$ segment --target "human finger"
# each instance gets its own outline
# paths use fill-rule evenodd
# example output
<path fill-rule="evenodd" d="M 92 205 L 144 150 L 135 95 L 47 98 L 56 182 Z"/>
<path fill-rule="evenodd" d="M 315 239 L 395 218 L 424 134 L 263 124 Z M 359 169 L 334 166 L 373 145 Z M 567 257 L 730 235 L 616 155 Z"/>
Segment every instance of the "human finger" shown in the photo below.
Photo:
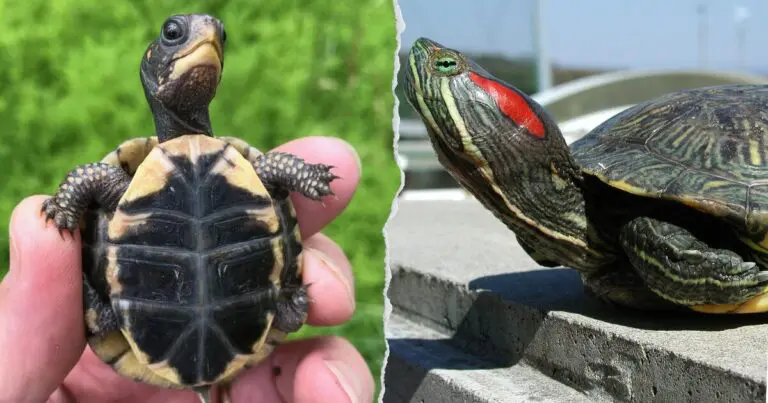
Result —
<path fill-rule="evenodd" d="M 253 401 L 257 395 L 263 402 L 287 402 L 306 403 L 339 402 L 360 403 L 373 401 L 374 383 L 371 372 L 362 356 L 351 343 L 342 338 L 334 336 L 326 336 L 292 342 L 278 347 L 266 362 L 244 373 L 232 385 L 229 392 L 233 403 Z"/>
<path fill-rule="evenodd" d="M 62 235 L 52 224 L 48 224 L 41 212 L 42 202 L 48 197 L 42 196 L 32 196 L 22 201 L 12 213 L 10 225 L 11 252 L 10 270 L 0 286 L 0 357 L 4 358 L 0 370 L 0 401 L 45 401 L 58 386 L 77 362 L 85 346 L 82 306 L 82 291 L 80 264 L 80 240 L 77 234 L 73 237 L 66 233 Z"/>
<path fill-rule="evenodd" d="M 332 240 L 320 232 L 304 241 L 304 270 L 303 278 L 304 284 L 309 285 L 308 292 L 311 301 L 308 316 L 307 323 L 314 326 L 332 326 L 342 324 L 350 319 L 355 309 L 355 288 L 352 267 L 343 250 Z"/>

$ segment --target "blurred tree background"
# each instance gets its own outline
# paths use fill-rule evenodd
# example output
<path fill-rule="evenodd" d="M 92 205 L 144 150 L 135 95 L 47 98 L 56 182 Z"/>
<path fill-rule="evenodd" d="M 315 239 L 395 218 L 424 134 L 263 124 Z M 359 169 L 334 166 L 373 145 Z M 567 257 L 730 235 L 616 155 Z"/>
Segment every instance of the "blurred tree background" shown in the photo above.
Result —
<path fill-rule="evenodd" d="M 319 134 L 336 136 L 353 143 L 362 158 L 363 172 L 361 184 L 349 208 L 325 232 L 342 246 L 352 262 L 356 274 L 357 312 L 349 324 L 331 329 L 305 329 L 303 334 L 335 334 L 347 337 L 363 352 L 377 380 L 385 348 L 382 320 L 385 246 L 382 232 L 394 196 L 400 184 L 400 172 L 394 160 L 392 122 L 394 98 L 391 90 L 396 42 L 395 19 L 392 0 L 363 0 L 342 2 L 334 0 L 294 1 L 236 0 L 103 2 L 98 0 L 33 0 L 25 2 L 0 2 L 0 19 L 5 32 L 0 38 L 0 152 L 4 173 L 0 178 L 2 226 L 0 277 L 8 269 L 8 219 L 14 206 L 27 195 L 52 193 L 67 171 L 77 164 L 98 160 L 127 138 L 152 135 L 154 128 L 138 77 L 139 62 L 148 43 L 158 35 L 162 22 L 173 13 L 205 12 L 223 19 L 228 36 L 223 79 L 210 111 L 216 134 L 240 136 L 264 151 L 297 137 Z"/>

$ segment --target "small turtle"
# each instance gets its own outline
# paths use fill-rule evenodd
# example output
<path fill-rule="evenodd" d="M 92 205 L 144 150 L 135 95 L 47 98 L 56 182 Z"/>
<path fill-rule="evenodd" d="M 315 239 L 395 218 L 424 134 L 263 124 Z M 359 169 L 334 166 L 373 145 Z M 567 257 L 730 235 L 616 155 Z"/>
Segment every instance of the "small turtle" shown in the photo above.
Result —
<path fill-rule="evenodd" d="M 720 86 L 679 91 L 632 107 L 608 120 L 569 147 L 552 118 L 534 100 L 488 73 L 465 55 L 422 37 L 416 41 L 410 52 L 404 88 L 407 99 L 422 118 L 440 163 L 493 214 L 514 232 L 522 248 L 542 267 L 566 266 L 579 270 L 588 293 L 620 305 L 651 310 L 692 310 L 705 313 L 754 313 L 768 311 L 768 154 L 765 146 L 768 142 L 768 87 L 756 85 Z"/>
<path fill-rule="evenodd" d="M 336 178 L 328 165 L 307 163 L 295 155 L 278 152 L 261 153 L 240 138 L 213 136 L 208 109 L 221 78 L 226 33 L 220 20 L 205 14 L 173 15 L 163 23 L 159 37 L 149 45 L 140 64 L 140 77 L 154 118 L 156 137 L 129 139 L 99 162 L 78 166 L 67 175 L 55 195 L 43 204 L 43 213 L 61 231 L 80 229 L 83 240 L 83 276 L 86 334 L 91 350 L 119 373 L 144 383 L 171 388 L 193 388 L 207 402 L 214 384 L 226 385 L 243 369 L 261 361 L 286 334 L 297 331 L 305 321 L 309 305 L 306 286 L 302 284 L 302 243 L 289 193 L 295 191 L 315 201 L 332 194 L 330 183 Z"/>

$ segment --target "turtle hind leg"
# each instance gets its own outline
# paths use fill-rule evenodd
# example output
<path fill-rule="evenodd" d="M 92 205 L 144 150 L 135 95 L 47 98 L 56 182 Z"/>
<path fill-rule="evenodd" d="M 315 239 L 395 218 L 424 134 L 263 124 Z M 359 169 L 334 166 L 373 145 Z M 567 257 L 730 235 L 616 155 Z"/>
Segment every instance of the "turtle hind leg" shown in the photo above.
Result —
<path fill-rule="evenodd" d="M 228 384 L 222 384 L 214 386 L 203 386 L 194 388 L 195 393 L 196 393 L 200 403 L 231 403 L 230 392 L 229 394 L 230 388 Z"/>
<path fill-rule="evenodd" d="M 54 196 L 43 203 L 42 210 L 48 220 L 52 219 L 59 230 L 67 230 L 72 232 L 78 227 L 80 219 L 89 207 L 94 204 L 107 211 L 113 211 L 130 183 L 131 177 L 120 167 L 104 163 L 91 163 L 81 165 L 70 171 L 65 180 L 63 180 Z"/>
<path fill-rule="evenodd" d="M 90 283 L 85 274 L 83 274 L 83 300 L 85 313 L 86 331 L 86 338 L 89 339 L 93 337 L 102 337 L 108 334 L 119 330 L 119 324 L 117 316 L 109 303 L 104 300 Z"/>
<path fill-rule="evenodd" d="M 297 192 L 310 199 L 317 200 L 324 196 L 333 195 L 330 185 L 331 181 L 340 178 L 329 171 L 334 167 L 323 164 L 313 164 L 307 163 L 301 158 L 293 154 L 272 151 L 258 156 L 253 159 L 253 165 L 258 175 L 268 189 L 280 195 L 286 195 L 290 192 Z"/>
<path fill-rule="evenodd" d="M 274 328 L 284 333 L 292 333 L 298 331 L 305 322 L 308 314 L 309 304 L 308 288 L 305 284 L 300 286 L 290 286 L 282 288 L 279 292 L 277 300 L 277 307 L 275 317 L 273 324 Z"/>
<path fill-rule="evenodd" d="M 678 304 L 687 306 L 702 305 L 720 305 L 741 303 L 762 292 L 768 287 L 768 271 L 763 271 L 753 262 L 746 262 L 736 253 L 730 250 L 713 248 L 682 227 L 666 222 L 647 217 L 639 217 L 629 222 L 621 229 L 619 239 L 631 265 L 649 288 L 662 297 Z"/>

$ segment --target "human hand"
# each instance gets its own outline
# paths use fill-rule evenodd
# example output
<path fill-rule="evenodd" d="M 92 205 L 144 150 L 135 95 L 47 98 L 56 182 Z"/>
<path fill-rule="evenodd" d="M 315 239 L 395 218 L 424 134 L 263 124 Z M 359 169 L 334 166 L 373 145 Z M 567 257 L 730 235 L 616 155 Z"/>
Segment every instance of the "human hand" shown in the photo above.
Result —
<path fill-rule="evenodd" d="M 21 201 L 12 215 L 10 227 L 11 248 L 10 271 L 0 284 L 0 403 L 49 402 L 53 403 L 88 402 L 198 402 L 194 391 L 163 389 L 136 382 L 120 375 L 100 360 L 86 347 L 82 306 L 80 239 L 77 231 L 74 237 L 62 236 L 40 213 L 42 202 L 48 197 L 34 196 Z M 325 198 L 324 205 L 298 196 L 293 197 L 305 246 L 304 282 L 312 285 L 308 290 L 311 301 L 307 324 L 315 326 L 334 326 L 348 321 L 355 309 L 354 280 L 350 263 L 339 246 L 319 232 L 346 208 L 359 182 L 360 170 L 358 155 L 343 141 L 324 137 L 309 137 L 287 143 L 278 149 L 304 157 L 308 162 L 335 165 L 334 172 L 342 178 L 331 184 L 336 197 Z M 287 343 L 279 347 L 262 363 L 242 373 L 231 385 L 229 395 L 232 402 L 373 402 L 374 384 L 371 373 L 359 352 L 346 340 L 336 337 L 320 337 Z"/>

